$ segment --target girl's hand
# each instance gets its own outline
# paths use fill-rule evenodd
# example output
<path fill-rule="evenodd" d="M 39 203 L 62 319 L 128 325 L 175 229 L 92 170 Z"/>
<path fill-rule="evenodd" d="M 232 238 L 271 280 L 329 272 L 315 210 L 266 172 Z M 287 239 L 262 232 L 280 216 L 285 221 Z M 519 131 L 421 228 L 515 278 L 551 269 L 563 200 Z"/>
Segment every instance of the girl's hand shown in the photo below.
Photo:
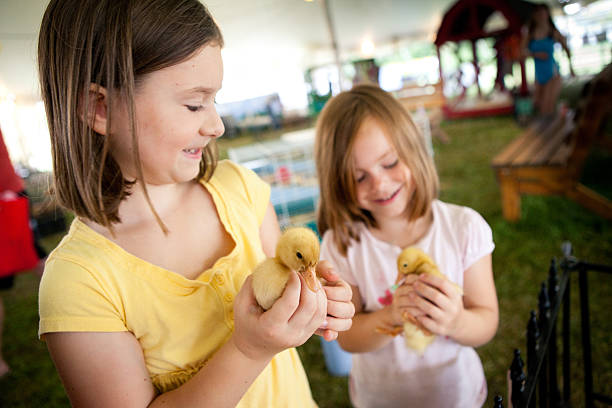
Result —
<path fill-rule="evenodd" d="M 320 261 L 317 266 L 317 275 L 324 279 L 323 286 L 327 299 L 327 317 L 322 326 L 319 327 L 315 333 L 321 336 L 327 341 L 331 341 L 337 338 L 339 331 L 345 331 L 350 329 L 355 311 L 355 307 L 351 301 L 352 297 L 352 288 L 336 274 L 331 264 L 326 261 Z"/>
<path fill-rule="evenodd" d="M 271 359 L 274 355 L 288 348 L 296 347 L 305 343 L 324 322 L 327 311 L 327 299 L 324 290 L 310 291 L 302 278 L 297 273 L 292 273 L 283 294 L 269 310 L 265 311 L 258 305 L 253 293 L 251 276 L 247 277 L 234 303 L 234 317 L 235 329 L 231 340 L 240 351 L 250 359 L 257 360 Z"/>
<path fill-rule="evenodd" d="M 420 314 L 414 314 L 415 318 L 427 329 L 431 332 L 440 335 L 452 337 L 458 327 L 458 323 L 464 309 L 462 296 L 449 280 L 428 274 L 424 274 L 419 276 L 415 283 L 412 285 L 414 292 L 409 295 L 411 305 L 420 310 Z"/>
<path fill-rule="evenodd" d="M 418 275 L 412 274 L 407 275 L 403 284 L 399 287 L 396 290 L 393 294 L 393 298 L 391 306 L 391 316 L 392 324 L 396 326 L 402 325 L 406 320 L 406 313 L 410 314 L 415 317 L 423 314 L 420 309 L 416 308 L 411 300 L 411 296 L 414 292 L 413 285 L 418 278 Z M 398 276 L 398 282 L 402 279 Z"/>

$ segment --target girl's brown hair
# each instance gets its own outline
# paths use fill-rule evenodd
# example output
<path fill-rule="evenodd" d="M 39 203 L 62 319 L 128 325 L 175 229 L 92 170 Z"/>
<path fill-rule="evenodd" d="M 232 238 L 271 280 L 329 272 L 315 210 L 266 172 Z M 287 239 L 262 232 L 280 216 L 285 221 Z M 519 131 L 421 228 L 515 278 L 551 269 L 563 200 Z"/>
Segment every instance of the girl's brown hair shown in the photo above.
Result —
<path fill-rule="evenodd" d="M 317 225 L 321 235 L 330 228 L 334 233 L 335 243 L 342 254 L 346 254 L 350 239 L 360 241 L 354 226 L 354 222 L 362 222 L 370 229 L 378 226 L 370 212 L 357 207 L 356 180 L 352 163 L 352 150 L 355 137 L 365 119 L 372 118 L 385 127 L 388 135 L 400 159 L 411 171 L 416 190 L 406 210 L 406 215 L 410 221 L 428 214 L 433 200 L 437 198 L 439 184 L 438 177 L 433 160 L 427 151 L 424 139 L 408 113 L 392 95 L 374 85 L 358 85 L 349 91 L 342 92 L 327 102 L 317 121 L 315 148 L 316 165 L 320 186 L 320 199 L 317 217 Z"/>
<path fill-rule="evenodd" d="M 538 3 L 533 6 L 530 17 L 528 23 L 528 36 L 529 40 L 533 39 L 535 29 L 538 23 L 535 18 L 535 14 L 543 9 L 547 14 L 547 19 L 549 32 L 547 34 L 548 37 L 553 37 L 558 30 L 554 23 L 551 15 L 549 6 L 545 3 Z"/>
<path fill-rule="evenodd" d="M 147 74 L 179 63 L 187 59 L 206 44 L 223 45 L 221 32 L 205 6 L 197 0 L 51 0 L 42 19 L 38 47 L 38 64 L 42 98 L 45 105 L 51 140 L 54 174 L 53 192 L 59 203 L 76 214 L 112 229 L 112 224 L 119 222 L 118 210 L 120 202 L 128 196 L 135 181 L 124 178 L 118 165 L 109 152 L 109 138 L 94 131 L 88 124 L 89 113 L 95 109 L 88 96 L 91 85 L 107 88 L 107 106 L 111 107 L 113 95 L 126 101 L 132 132 L 133 157 L 138 170 L 138 179 L 143 180 L 135 123 L 133 97 L 139 85 Z M 205 150 L 200 166 L 200 177 L 210 178 L 216 165 L 217 157 L 215 144 L 211 143 Z M 164 231 L 165 227 L 151 203 L 146 188 L 142 182 L 143 189 L 152 211 Z M 108 110 L 106 135 L 111 127 L 112 113 Z"/>

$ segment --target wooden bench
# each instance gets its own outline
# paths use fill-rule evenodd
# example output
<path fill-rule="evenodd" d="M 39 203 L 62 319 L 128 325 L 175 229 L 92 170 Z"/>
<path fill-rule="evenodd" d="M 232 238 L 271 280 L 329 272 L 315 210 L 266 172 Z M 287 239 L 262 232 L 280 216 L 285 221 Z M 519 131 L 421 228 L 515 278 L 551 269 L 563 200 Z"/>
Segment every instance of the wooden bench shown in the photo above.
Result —
<path fill-rule="evenodd" d="M 607 219 L 612 219 L 612 202 L 579 182 L 584 163 L 593 145 L 602 135 L 602 126 L 606 118 L 612 111 L 612 65 L 609 65 L 586 86 L 575 115 L 570 111 L 547 120 L 539 120 L 534 123 L 493 158 L 492 163 L 500 186 L 503 217 L 511 222 L 520 219 L 520 205 L 521 195 L 527 194 L 540 195 L 561 195 L 571 199 Z"/>

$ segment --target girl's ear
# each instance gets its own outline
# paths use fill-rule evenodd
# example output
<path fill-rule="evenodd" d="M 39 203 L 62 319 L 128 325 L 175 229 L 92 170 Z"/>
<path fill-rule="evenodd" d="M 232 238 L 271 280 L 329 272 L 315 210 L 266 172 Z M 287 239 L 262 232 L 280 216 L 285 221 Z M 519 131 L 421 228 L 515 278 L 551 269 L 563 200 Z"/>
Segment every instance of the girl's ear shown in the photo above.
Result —
<path fill-rule="evenodd" d="M 96 132 L 102 135 L 106 135 L 107 116 L 108 108 L 108 101 L 107 90 L 103 87 L 97 84 L 91 83 L 85 95 L 87 108 L 86 117 L 85 116 L 84 108 L 85 104 L 82 105 L 80 111 L 81 119 L 86 121 L 87 124 Z"/>

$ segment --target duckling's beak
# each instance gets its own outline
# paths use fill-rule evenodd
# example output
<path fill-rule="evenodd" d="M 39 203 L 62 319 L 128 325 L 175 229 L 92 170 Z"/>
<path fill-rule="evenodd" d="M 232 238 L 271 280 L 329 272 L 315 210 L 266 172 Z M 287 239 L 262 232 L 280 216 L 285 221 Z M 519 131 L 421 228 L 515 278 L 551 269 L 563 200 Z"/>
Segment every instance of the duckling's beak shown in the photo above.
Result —
<path fill-rule="evenodd" d="M 307 267 L 301 267 L 299 272 L 304 279 L 306 284 L 311 291 L 316 292 L 318 289 L 316 274 L 315 269 L 317 265 L 311 265 Z"/>

